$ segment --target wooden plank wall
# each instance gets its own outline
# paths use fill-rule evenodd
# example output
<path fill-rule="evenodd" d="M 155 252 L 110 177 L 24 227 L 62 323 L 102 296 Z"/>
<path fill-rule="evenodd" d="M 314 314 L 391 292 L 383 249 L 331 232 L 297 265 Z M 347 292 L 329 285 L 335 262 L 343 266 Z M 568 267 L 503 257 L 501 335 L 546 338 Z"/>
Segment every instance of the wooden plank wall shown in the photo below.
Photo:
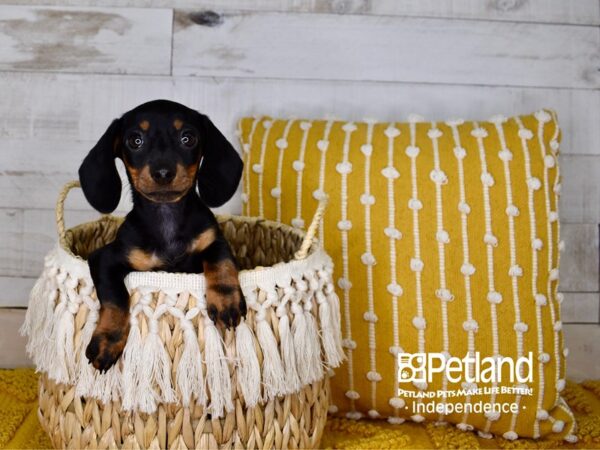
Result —
<path fill-rule="evenodd" d="M 43 257 L 56 240 L 52 207 L 60 185 L 75 177 L 80 160 L 114 117 L 142 101 L 162 97 L 182 101 L 209 114 L 233 141 L 236 120 L 247 113 L 307 117 L 334 116 L 352 120 L 370 117 L 382 120 L 401 120 L 413 111 L 431 119 L 488 117 L 498 113 L 509 115 L 550 107 L 558 112 L 564 133 L 561 161 L 564 179 L 561 207 L 562 231 L 566 246 L 561 269 L 561 288 L 566 298 L 563 310 L 567 342 L 571 348 L 573 376 L 600 376 L 600 345 L 588 345 L 600 341 L 599 247 L 600 199 L 600 4 L 598 0 L 235 0 L 22 0 L 0 0 L 0 253 L 0 342 L 8 342 L 21 320 L 28 292 L 41 269 Z M 73 224 L 96 217 L 78 192 L 67 203 L 68 223 Z M 0 355 L 0 367 L 25 363 L 21 341 Z M 220 210 L 239 212 L 239 196 Z M 124 198 L 118 210 L 126 211 L 129 203 Z"/>

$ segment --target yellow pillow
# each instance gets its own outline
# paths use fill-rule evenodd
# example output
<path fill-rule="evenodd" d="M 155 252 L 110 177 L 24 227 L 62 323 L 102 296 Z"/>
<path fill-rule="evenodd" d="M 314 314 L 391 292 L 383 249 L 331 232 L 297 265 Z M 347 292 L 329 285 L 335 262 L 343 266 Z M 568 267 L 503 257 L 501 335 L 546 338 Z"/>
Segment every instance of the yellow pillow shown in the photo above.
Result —
<path fill-rule="evenodd" d="M 497 117 L 485 122 L 425 122 L 414 116 L 406 123 L 359 123 L 318 120 L 278 120 L 266 117 L 241 119 L 240 132 L 245 161 L 243 188 L 244 213 L 305 227 L 322 197 L 329 196 L 329 204 L 318 235 L 335 263 L 335 276 L 343 314 L 342 329 L 348 360 L 332 377 L 332 412 L 352 418 L 387 417 L 390 422 L 433 420 L 453 423 L 463 430 L 477 429 L 484 438 L 498 433 L 508 439 L 544 436 L 553 433 L 570 441 L 576 440 L 574 418 L 559 393 L 565 386 L 565 365 L 560 317 L 560 296 L 557 292 L 559 248 L 558 195 L 560 188 L 557 156 L 560 133 L 554 112 L 544 110 L 531 115 L 509 118 Z M 479 363 L 456 360 L 479 354 Z M 438 372 L 443 360 L 450 371 Z M 419 360 L 417 353 L 436 355 Z M 494 361 L 501 363 L 494 379 Z"/>

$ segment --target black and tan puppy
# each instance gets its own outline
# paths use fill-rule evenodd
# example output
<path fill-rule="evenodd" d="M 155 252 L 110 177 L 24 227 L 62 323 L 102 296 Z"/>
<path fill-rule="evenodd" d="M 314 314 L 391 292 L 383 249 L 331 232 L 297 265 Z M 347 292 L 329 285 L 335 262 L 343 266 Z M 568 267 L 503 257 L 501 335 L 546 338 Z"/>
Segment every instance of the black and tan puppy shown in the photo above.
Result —
<path fill-rule="evenodd" d="M 246 305 L 239 286 L 237 265 L 209 207 L 217 207 L 229 200 L 236 191 L 242 172 L 243 164 L 237 152 L 206 116 L 175 102 L 156 100 L 139 106 L 113 121 L 79 168 L 79 177 L 85 197 L 94 208 L 103 213 L 112 212 L 119 203 L 122 185 L 115 164 L 115 158 L 121 158 L 127 170 L 134 205 L 118 232 L 113 242 L 95 251 L 89 257 L 89 266 L 101 306 L 99 320 L 85 355 L 95 368 L 104 371 L 111 367 L 123 352 L 129 332 L 129 296 L 123 280 L 130 271 L 156 271 L 205 273 L 207 309 L 212 320 L 226 327 L 236 326 L 246 313 Z"/>

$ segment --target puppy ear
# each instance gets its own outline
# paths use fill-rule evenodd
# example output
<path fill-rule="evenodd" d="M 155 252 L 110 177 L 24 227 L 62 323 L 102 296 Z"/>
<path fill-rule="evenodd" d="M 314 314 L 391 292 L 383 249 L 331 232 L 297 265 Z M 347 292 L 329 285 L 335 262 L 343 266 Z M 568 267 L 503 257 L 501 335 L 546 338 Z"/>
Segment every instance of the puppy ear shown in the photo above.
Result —
<path fill-rule="evenodd" d="M 197 179 L 198 190 L 201 198 L 208 207 L 217 207 L 222 205 L 230 199 L 236 191 L 242 175 L 243 163 L 238 153 L 207 116 L 200 114 L 203 132 L 203 156 Z"/>
<path fill-rule="evenodd" d="M 98 142 L 89 152 L 82 163 L 79 169 L 79 180 L 86 199 L 92 207 L 102 213 L 109 213 L 115 210 L 120 200 L 122 185 L 115 163 L 116 153 L 116 140 L 120 127 L 120 122 L 117 118 L 110 125 Z"/>

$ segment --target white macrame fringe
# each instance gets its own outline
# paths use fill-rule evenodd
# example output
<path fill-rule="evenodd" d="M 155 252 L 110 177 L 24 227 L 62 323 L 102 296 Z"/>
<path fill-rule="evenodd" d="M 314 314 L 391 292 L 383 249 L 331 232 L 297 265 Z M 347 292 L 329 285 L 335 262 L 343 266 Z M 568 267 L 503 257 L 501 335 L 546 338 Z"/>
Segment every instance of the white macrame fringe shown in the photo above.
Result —
<path fill-rule="evenodd" d="M 293 341 L 294 343 L 296 359 L 296 365 L 299 377 L 302 384 L 305 385 L 310 383 L 311 373 L 310 367 L 311 355 L 311 350 L 307 344 L 308 338 L 307 339 L 308 328 L 302 306 L 297 303 L 292 303 L 292 311 L 294 316 L 292 326 Z"/>
<path fill-rule="evenodd" d="M 20 327 L 19 332 L 21 336 L 31 335 L 34 330 L 33 329 L 43 325 L 45 321 L 45 314 L 48 309 L 44 307 L 43 300 L 46 284 L 46 277 L 42 274 L 37 280 L 32 289 L 29 296 L 29 307 L 26 312 L 25 320 L 22 326 Z M 29 342 L 27 350 L 29 351 Z M 34 340 L 30 340 L 31 343 Z"/>
<path fill-rule="evenodd" d="M 223 343 L 219 332 L 209 318 L 205 316 L 204 321 L 205 355 L 205 360 L 207 371 L 207 376 L 210 395 L 210 404 L 209 408 L 213 417 L 218 418 L 223 417 L 224 412 L 231 412 L 234 408 L 231 396 L 231 379 L 227 362 L 224 352 Z"/>
<path fill-rule="evenodd" d="M 315 316 L 305 309 L 305 313 L 307 328 L 306 336 L 307 340 L 306 345 L 309 352 L 309 374 L 308 383 L 312 383 L 323 378 L 324 374 L 323 370 L 323 366 L 321 358 L 321 348 L 319 342 L 319 336 Z"/>
<path fill-rule="evenodd" d="M 53 350 L 52 359 L 55 363 L 50 365 L 49 376 L 60 383 L 66 383 L 70 382 L 68 363 L 71 359 L 67 357 L 65 352 L 66 348 L 65 342 L 67 338 L 73 339 L 73 316 L 68 310 L 64 294 L 60 292 L 59 299 L 59 303 L 54 312 L 52 320 L 54 324 L 52 336 L 56 345 L 49 347 Z M 70 335 L 65 335 L 70 331 Z"/>
<path fill-rule="evenodd" d="M 157 385 L 160 391 L 160 395 L 156 395 L 156 399 L 162 403 L 173 403 L 177 400 L 171 384 L 171 362 L 163 342 L 158 334 L 157 326 L 156 322 L 151 322 L 151 328 L 149 333 L 144 342 L 144 367 L 148 368 L 149 375 L 149 380 Z"/>
<path fill-rule="evenodd" d="M 254 345 L 253 334 L 250 328 L 244 320 L 237 326 L 236 333 L 236 352 L 238 360 L 238 381 L 247 406 L 252 407 L 257 405 L 260 399 L 261 393 L 261 375 L 260 366 Z"/>
<path fill-rule="evenodd" d="M 56 322 L 54 312 L 55 314 L 55 304 L 59 296 L 58 285 L 58 279 L 55 279 L 53 283 L 49 281 L 47 287 L 52 290 L 48 290 L 47 299 L 48 302 L 46 306 L 47 310 L 45 315 L 46 321 L 42 329 L 38 354 L 40 361 L 40 367 L 43 367 L 48 373 L 54 363 L 54 355 L 55 353 L 53 345 L 55 341 Z"/>
<path fill-rule="evenodd" d="M 188 321 L 182 323 L 184 339 L 184 347 L 177 370 L 177 385 L 179 389 L 183 406 L 189 406 L 193 396 L 199 404 L 206 406 L 207 402 L 206 392 L 202 364 L 201 353 L 196 333 L 192 324 Z"/>
<path fill-rule="evenodd" d="M 329 316 L 328 320 L 320 317 L 322 333 L 332 333 L 333 349 L 331 345 L 332 343 L 324 341 L 324 346 L 326 353 L 327 361 L 330 367 L 339 367 L 346 357 L 342 346 L 341 321 L 341 317 L 340 302 L 332 281 L 332 271 L 333 267 L 329 266 L 324 270 L 320 270 L 319 274 L 323 284 L 322 289 L 327 298 Z"/>
<path fill-rule="evenodd" d="M 296 367 L 296 360 L 293 337 L 292 334 L 287 313 L 286 313 L 280 318 L 278 327 L 279 331 L 280 343 L 285 376 L 285 383 L 288 393 L 297 392 L 301 386 Z"/>
<path fill-rule="evenodd" d="M 318 282 L 314 277 L 306 278 L 306 280 L 296 276 L 294 279 L 294 284 L 297 290 L 296 298 L 292 305 L 292 311 L 294 314 L 294 320 L 292 328 L 295 349 L 297 358 L 298 372 L 303 385 L 309 384 L 323 377 L 323 372 L 321 360 L 321 350 L 319 340 L 319 336 L 315 318 L 310 311 L 312 308 L 312 298 L 318 288 Z"/>
<path fill-rule="evenodd" d="M 341 345 L 339 302 L 331 281 L 331 262 L 323 253 L 240 278 L 249 309 L 255 313 L 255 330 L 244 321 L 236 328 L 236 359 L 226 356 L 221 334 L 207 317 L 204 298 L 200 297 L 196 306 L 187 309 L 186 294 L 199 291 L 192 283 L 199 278 L 188 275 L 145 273 L 137 273 L 134 284 L 126 280 L 128 288 L 137 292 L 131 310 L 128 340 L 120 363 L 105 373 L 98 372 L 88 361 L 85 352 L 98 320 L 99 303 L 93 296 L 93 286 L 86 263 L 57 248 L 47 256 L 44 270 L 32 289 L 29 306 L 21 333 L 28 335 L 27 351 L 40 372 L 57 382 L 74 385 L 76 395 L 95 398 L 103 402 L 120 401 L 124 410 L 154 413 L 158 404 L 178 402 L 189 407 L 193 401 L 208 408 L 215 418 L 233 410 L 230 370 L 236 370 L 237 380 L 246 403 L 250 407 L 278 396 L 293 393 L 326 375 L 323 367 L 338 367 L 344 357 Z M 178 322 L 183 334 L 181 353 L 173 378 L 170 358 L 159 331 L 163 314 L 169 314 Z M 80 307 L 87 307 L 88 313 L 77 340 L 75 324 L 80 325 Z M 273 329 L 267 315 L 276 312 L 277 329 Z M 198 329 L 191 320 L 199 316 Z M 262 367 L 258 357 L 259 346 L 262 354 Z M 158 293 L 157 307 L 154 302 Z"/>
<path fill-rule="evenodd" d="M 257 328 L 256 333 L 263 355 L 262 370 L 265 396 L 265 400 L 273 399 L 286 391 L 284 371 L 276 340 L 271 327 L 264 317 L 266 311 L 262 310 L 258 312 L 256 319 L 257 321 Z"/>
<path fill-rule="evenodd" d="M 331 291 L 327 296 L 330 307 L 331 316 L 330 325 L 334 333 L 334 339 L 337 356 L 332 358 L 329 362 L 330 366 L 335 368 L 340 366 L 342 362 L 346 359 L 346 356 L 343 349 L 342 343 L 341 326 L 340 328 L 341 320 L 340 303 L 339 298 L 332 285 L 327 286 Z"/>
<path fill-rule="evenodd" d="M 144 396 L 144 401 L 142 402 L 142 396 L 141 392 L 145 386 L 148 386 L 147 380 L 140 379 L 142 372 L 142 367 L 143 347 L 140 330 L 137 319 L 134 319 L 131 324 L 127 342 L 124 350 L 122 359 L 123 363 L 123 380 L 122 378 L 123 394 L 122 405 L 125 411 L 131 411 L 137 409 L 142 403 L 145 407 L 144 410 L 150 410 L 154 400 Z"/>
<path fill-rule="evenodd" d="M 344 355 L 341 345 L 341 337 L 337 331 L 337 327 L 333 326 L 335 322 L 335 307 L 333 296 L 337 297 L 334 293 L 327 296 L 321 292 L 316 293 L 319 311 L 319 318 L 323 347 L 326 358 L 327 364 L 332 367 L 338 367 L 343 360 Z"/>
<path fill-rule="evenodd" d="M 90 391 L 95 382 L 96 371 L 86 358 L 85 351 L 90 341 L 98 319 L 98 311 L 93 309 L 89 310 L 87 320 L 85 324 L 80 338 L 81 344 L 79 351 L 79 358 L 77 371 L 76 390 L 76 395 L 83 396 Z"/>
<path fill-rule="evenodd" d="M 58 269 L 49 265 L 49 258 L 47 258 L 46 266 L 40 278 L 34 287 L 37 287 L 45 289 L 41 292 L 36 289 L 33 290 L 30 296 L 30 304 L 27 310 L 26 321 L 22 329 L 23 331 L 28 332 L 29 339 L 25 349 L 35 364 L 38 372 L 50 372 L 52 365 L 56 363 L 53 358 L 55 351 L 53 345 L 55 338 L 53 334 L 54 330 L 54 315 L 56 304 L 56 298 L 58 294 L 57 287 L 57 281 Z"/>
<path fill-rule="evenodd" d="M 90 396 L 99 400 L 105 404 L 110 402 L 112 398 L 118 398 L 121 396 L 122 390 L 120 382 L 122 378 L 122 375 L 118 365 L 115 365 L 106 372 L 102 373 L 96 372 L 96 378 L 93 391 Z"/>

